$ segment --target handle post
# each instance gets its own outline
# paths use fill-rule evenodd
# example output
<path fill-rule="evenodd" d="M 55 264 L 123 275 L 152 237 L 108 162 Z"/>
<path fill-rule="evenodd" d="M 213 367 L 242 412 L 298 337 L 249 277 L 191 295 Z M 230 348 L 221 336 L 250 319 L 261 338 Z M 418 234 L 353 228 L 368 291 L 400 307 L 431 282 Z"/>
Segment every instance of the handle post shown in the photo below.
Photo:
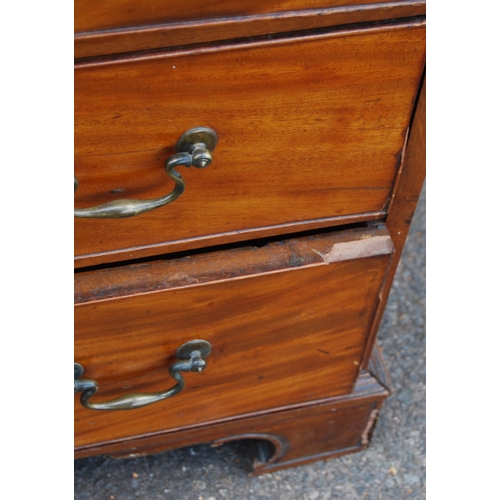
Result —
<path fill-rule="evenodd" d="M 85 408 L 93 410 L 128 410 L 140 408 L 163 400 L 171 397 L 179 393 L 185 386 L 185 380 L 180 372 L 202 372 L 206 367 L 206 357 L 211 353 L 211 347 L 210 343 L 204 340 L 193 340 L 182 345 L 177 351 L 177 356 L 179 360 L 173 363 L 169 368 L 169 375 L 177 382 L 174 386 L 162 392 L 150 393 L 131 393 L 106 402 L 93 402 L 89 399 L 98 391 L 98 383 L 90 379 L 82 379 L 84 369 L 82 365 L 75 363 L 74 371 L 75 375 L 74 386 L 75 393 L 81 392 L 80 401 Z"/>
<path fill-rule="evenodd" d="M 125 218 L 135 216 L 163 206 L 172 202 L 181 196 L 185 189 L 185 183 L 182 177 L 176 169 L 180 166 L 189 167 L 193 166 L 200 169 L 208 167 L 212 161 L 212 153 L 218 141 L 217 134 L 211 129 L 204 127 L 198 127 L 188 131 L 182 135 L 177 144 L 177 153 L 168 158 L 165 164 L 166 173 L 175 183 L 174 189 L 165 196 L 149 200 L 143 200 L 125 199 L 117 200 L 93 207 L 74 209 L 74 216 L 78 218 Z M 75 175 L 74 180 L 74 191 L 78 190 L 79 182 Z"/>

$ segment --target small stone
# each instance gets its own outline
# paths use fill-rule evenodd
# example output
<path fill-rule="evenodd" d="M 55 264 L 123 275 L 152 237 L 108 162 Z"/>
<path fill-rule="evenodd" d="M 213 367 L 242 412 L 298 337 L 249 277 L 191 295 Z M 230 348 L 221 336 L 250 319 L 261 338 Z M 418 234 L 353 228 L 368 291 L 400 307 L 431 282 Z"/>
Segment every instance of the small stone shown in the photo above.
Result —
<path fill-rule="evenodd" d="M 313 483 L 315 487 L 321 488 L 325 486 L 325 480 L 321 478 L 315 479 Z"/>
<path fill-rule="evenodd" d="M 133 488 L 137 488 L 139 484 L 137 480 L 136 479 L 132 479 L 131 483 L 131 487 Z"/>
<path fill-rule="evenodd" d="M 395 481 L 391 478 L 390 477 L 385 480 L 384 484 L 386 488 L 391 489 L 395 487 L 396 485 Z"/>
<path fill-rule="evenodd" d="M 393 466 L 392 465 L 389 469 L 389 471 L 392 475 L 396 475 L 397 473 L 397 469 Z"/>
<path fill-rule="evenodd" d="M 205 490 L 206 488 L 206 484 L 204 481 L 198 480 L 193 480 L 192 484 L 194 488 L 201 490 Z"/>
<path fill-rule="evenodd" d="M 135 472 L 133 472 L 132 475 L 133 478 L 137 478 L 140 476 Z"/>
<path fill-rule="evenodd" d="M 309 500 L 316 500 L 319 496 L 319 491 L 315 490 L 313 491 L 311 491 L 308 495 Z"/>
<path fill-rule="evenodd" d="M 405 483 L 409 485 L 412 485 L 417 484 L 420 482 L 420 478 L 414 475 L 408 474 L 404 474 L 403 477 Z"/>
<path fill-rule="evenodd" d="M 359 485 L 361 486 L 358 486 L 354 488 L 358 496 L 359 496 L 363 495 L 365 488 L 366 487 Z"/>
<path fill-rule="evenodd" d="M 412 401 L 413 392 L 409 389 L 404 389 L 398 394 L 397 399 L 403 403 L 408 404 Z"/>

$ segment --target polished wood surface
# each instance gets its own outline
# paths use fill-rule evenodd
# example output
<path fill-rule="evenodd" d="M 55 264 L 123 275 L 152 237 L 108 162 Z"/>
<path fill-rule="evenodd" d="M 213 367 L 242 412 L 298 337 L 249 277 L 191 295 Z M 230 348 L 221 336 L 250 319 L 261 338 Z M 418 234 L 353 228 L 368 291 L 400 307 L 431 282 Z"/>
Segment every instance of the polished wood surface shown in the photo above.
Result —
<path fill-rule="evenodd" d="M 131 458 L 202 443 L 212 443 L 212 446 L 218 446 L 232 440 L 251 439 L 266 443 L 268 453 L 259 453 L 254 455 L 252 476 L 306 463 L 311 461 L 328 458 L 358 451 L 366 447 L 375 424 L 378 411 L 382 403 L 389 394 L 388 390 L 379 382 L 379 372 L 363 372 L 358 378 L 351 394 L 288 407 L 274 411 L 230 420 L 217 424 L 158 434 L 154 436 L 135 436 L 132 440 L 98 444 L 90 447 L 78 447 L 74 454 L 78 458 L 99 454 L 108 454 L 116 458 Z M 382 363 L 377 348 L 372 365 L 380 367 Z"/>
<path fill-rule="evenodd" d="M 155 198 L 174 188 L 162 168 L 181 134 L 194 126 L 209 126 L 220 134 L 212 165 L 205 170 L 178 168 L 188 187 L 175 203 L 129 220 L 75 220 L 75 312 L 75 358 L 100 385 L 95 401 L 105 401 L 127 393 L 161 391 L 175 384 L 167 374 L 179 345 L 199 337 L 213 344 L 206 372 L 185 374 L 186 388 L 172 399 L 132 411 L 86 411 L 75 396 L 75 457 L 105 453 L 117 457 L 133 457 L 200 443 L 219 445 L 234 439 L 258 439 L 269 444 L 254 462 L 254 475 L 364 449 L 367 445 L 381 405 L 392 387 L 374 339 L 425 174 L 425 83 L 420 86 L 425 56 L 425 1 L 413 0 L 390 2 L 371 0 L 271 0 L 267 2 L 215 0 L 146 0 L 75 0 L 75 172 L 80 182 L 74 205 L 80 208 L 122 198 Z"/>
<path fill-rule="evenodd" d="M 179 22 L 91 32 L 76 34 L 75 39 L 75 57 L 80 58 L 155 49 L 176 46 L 258 36 L 330 27 L 354 23 L 361 23 L 425 15 L 426 4 L 424 0 L 405 1 L 401 1 L 355 5 L 344 5 L 331 8 L 311 9 L 296 11 L 213 19 L 204 21 Z"/>
<path fill-rule="evenodd" d="M 268 0 L 264 2 L 252 0 L 154 0 L 141 1 L 133 0 L 75 0 L 74 4 L 75 22 L 75 33 L 103 30 L 195 20 L 201 20 L 205 22 L 210 19 L 252 16 L 290 11 L 295 11 L 353 5 L 380 3 L 387 3 L 379 0 Z M 404 3 L 412 4 L 412 0 L 408 0 Z"/>
<path fill-rule="evenodd" d="M 192 242 L 192 248 L 200 247 L 200 238 L 236 235 L 243 230 L 249 238 L 252 231 L 286 224 L 315 223 L 313 221 L 371 213 L 377 218 L 385 210 L 400 161 L 400 156 L 425 55 L 425 27 L 419 21 L 402 25 L 247 44 L 176 51 L 108 63 L 77 65 L 75 80 L 75 171 L 80 183 L 74 202 L 81 208 L 121 198 L 154 198 L 172 190 L 162 166 L 181 134 L 194 126 L 211 126 L 221 137 L 211 166 L 204 170 L 179 169 L 187 184 L 186 192 L 171 205 L 130 219 L 99 220 L 81 219 L 75 220 L 75 252 L 78 265 L 108 262 L 138 256 L 177 250 L 176 243 Z"/>
<path fill-rule="evenodd" d="M 324 264 L 326 258 L 329 262 L 354 259 L 360 256 L 356 251 L 365 250 L 372 256 L 378 253 L 386 253 L 393 248 L 385 224 L 370 223 L 366 226 L 351 229 L 339 230 L 291 239 L 265 244 L 259 246 L 249 245 L 223 250 L 189 255 L 179 258 L 154 260 L 127 265 L 86 271 L 80 271 L 75 274 L 74 299 L 75 305 L 98 300 L 117 298 L 164 290 L 223 281 L 245 276 L 290 270 L 297 266 L 297 262 L 300 266 L 319 265 Z M 331 254 L 332 247 L 347 249 L 346 253 Z"/>
<path fill-rule="evenodd" d="M 381 285 L 392 255 L 392 242 L 383 228 L 368 228 L 351 238 L 328 234 L 289 242 L 274 243 L 262 249 L 233 250 L 239 255 L 230 257 L 231 251 L 219 251 L 212 262 L 239 264 L 239 271 L 229 265 L 229 277 L 215 279 L 215 270 L 206 264 L 207 278 L 195 261 L 198 256 L 191 257 L 191 267 L 199 270 L 190 277 L 188 267 L 180 267 L 177 283 L 171 287 L 171 268 L 153 271 L 154 291 L 143 288 L 114 297 L 111 286 L 94 286 L 94 297 L 75 306 L 75 361 L 86 367 L 85 377 L 97 380 L 100 388 L 94 400 L 106 400 L 131 392 L 148 392 L 164 390 L 173 384 L 168 376 L 168 366 L 174 361 L 176 349 L 185 342 L 197 338 L 209 341 L 213 347 L 205 373 L 186 373 L 187 387 L 177 396 L 141 409 L 111 412 L 87 410 L 75 402 L 75 445 L 81 446 L 210 423 L 247 414 L 349 393 L 354 386 Z M 107 279 L 118 288 L 127 286 L 119 275 L 115 281 L 110 268 Z M 148 275 L 139 264 L 135 270 L 146 282 Z M 259 252 L 261 263 L 250 255 L 254 251 Z M 166 286 L 158 288 L 162 272 Z M 87 284 L 87 293 L 93 288 Z"/>
<path fill-rule="evenodd" d="M 413 119 L 411 124 L 401 166 L 398 175 L 396 185 L 389 208 L 389 213 L 386 219 L 387 227 L 395 246 L 394 257 L 390 265 L 380 296 L 380 301 L 372 324 L 368 342 L 368 348 L 365 353 L 362 365 L 364 367 L 368 366 L 370 349 L 374 343 L 384 311 L 385 306 L 410 227 L 426 175 L 426 80 L 424 74 Z"/>

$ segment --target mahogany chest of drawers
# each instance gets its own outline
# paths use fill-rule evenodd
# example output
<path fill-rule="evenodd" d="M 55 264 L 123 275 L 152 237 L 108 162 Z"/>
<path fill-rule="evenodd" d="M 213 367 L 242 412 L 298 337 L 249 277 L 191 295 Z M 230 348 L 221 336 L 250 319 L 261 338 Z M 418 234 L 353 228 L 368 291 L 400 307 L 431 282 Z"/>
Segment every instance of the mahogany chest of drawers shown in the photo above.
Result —
<path fill-rule="evenodd" d="M 261 440 L 260 453 L 254 462 L 254 474 L 363 449 L 368 443 L 379 409 L 392 388 L 374 339 L 425 174 L 425 3 L 419 1 L 381 2 L 344 0 L 255 2 L 75 0 L 75 457 L 106 453 L 118 457 L 130 457 L 198 443 L 215 443 L 247 438 Z"/>

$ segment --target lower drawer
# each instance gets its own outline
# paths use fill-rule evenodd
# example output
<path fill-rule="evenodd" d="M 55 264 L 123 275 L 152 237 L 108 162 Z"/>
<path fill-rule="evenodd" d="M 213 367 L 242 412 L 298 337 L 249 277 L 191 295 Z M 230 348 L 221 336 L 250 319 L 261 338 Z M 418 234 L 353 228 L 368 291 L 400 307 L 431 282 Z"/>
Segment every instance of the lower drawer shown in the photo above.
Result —
<path fill-rule="evenodd" d="M 392 253 L 392 243 L 385 227 L 378 225 L 272 243 L 259 247 L 238 248 L 118 268 L 77 273 L 76 277 L 75 338 L 75 361 L 85 367 L 84 377 L 99 382 L 99 390 L 90 400 L 97 402 L 108 401 L 126 394 L 162 391 L 175 384 L 169 375 L 169 366 L 176 361 L 176 348 L 188 341 L 201 338 L 212 345 L 205 372 L 185 374 L 186 386 L 179 394 L 151 405 L 128 411 L 98 411 L 85 408 L 75 399 L 75 445 L 81 447 L 165 431 L 194 427 L 287 406 L 350 393 L 356 381 L 377 299 Z"/>
<path fill-rule="evenodd" d="M 75 450 L 75 458 L 106 454 L 116 458 L 132 458 L 203 443 L 209 443 L 213 446 L 219 446 L 229 441 L 242 440 L 252 440 L 253 446 L 245 447 L 252 464 L 252 475 L 267 473 L 321 459 L 329 458 L 360 451 L 368 445 L 382 403 L 390 393 L 391 387 L 379 350 L 375 347 L 370 370 L 361 373 L 351 394 L 287 408 L 198 428 L 161 433 L 149 436 L 88 447 L 82 447 Z"/>

